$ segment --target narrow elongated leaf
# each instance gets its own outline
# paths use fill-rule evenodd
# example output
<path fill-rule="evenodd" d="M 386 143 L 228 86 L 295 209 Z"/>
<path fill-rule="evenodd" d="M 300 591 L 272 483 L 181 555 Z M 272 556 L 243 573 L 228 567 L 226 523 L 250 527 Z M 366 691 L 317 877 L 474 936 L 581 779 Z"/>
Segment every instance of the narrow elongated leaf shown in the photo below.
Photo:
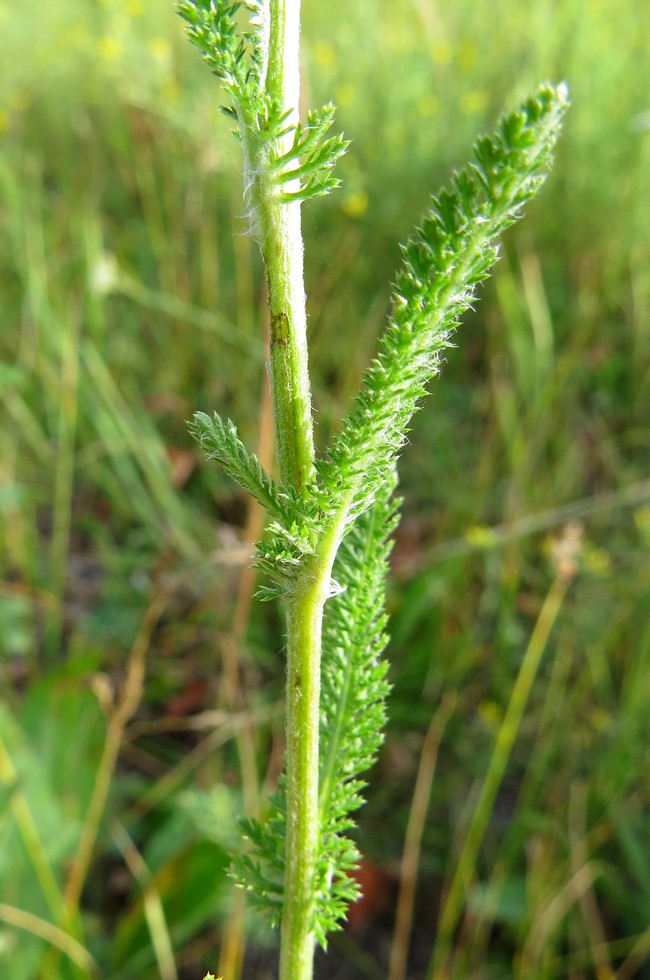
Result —
<path fill-rule="evenodd" d="M 347 500 L 350 521 L 371 506 L 406 439 L 412 417 L 426 391 L 427 384 L 438 372 L 442 353 L 452 345 L 452 336 L 462 314 L 473 305 L 477 285 L 486 278 L 498 255 L 496 238 L 521 215 L 522 206 L 533 197 L 543 182 L 551 164 L 553 150 L 568 103 L 566 87 L 543 86 L 516 111 L 502 118 L 494 135 L 477 140 L 474 163 L 455 174 L 450 187 L 435 198 L 413 236 L 403 248 L 403 263 L 393 285 L 392 309 L 378 356 L 366 373 L 350 413 L 320 469 L 320 476 L 333 501 Z"/>
<path fill-rule="evenodd" d="M 216 412 L 212 419 L 206 413 L 195 413 L 193 420 L 188 423 L 189 430 L 205 452 L 208 459 L 214 459 L 220 462 L 226 473 L 259 503 L 273 517 L 283 523 L 288 519 L 290 509 L 288 499 L 282 495 L 254 453 L 250 453 L 239 438 L 235 424 L 229 419 L 223 420 Z"/>
<path fill-rule="evenodd" d="M 390 687 L 386 678 L 388 663 L 380 658 L 388 641 L 384 604 L 389 555 L 392 545 L 390 536 L 398 521 L 397 502 L 391 499 L 396 477 L 393 470 L 372 508 L 358 519 L 340 547 L 334 572 L 342 590 L 327 606 L 324 626 L 320 725 L 321 731 L 320 798 L 321 848 L 318 871 L 322 910 L 317 922 L 317 940 L 325 946 L 327 932 L 339 928 L 346 915 L 348 903 L 357 897 L 359 887 L 349 873 L 357 866 L 358 849 L 346 833 L 354 824 L 352 813 L 362 805 L 363 775 L 373 764 L 382 741 L 386 717 L 385 701 Z"/>

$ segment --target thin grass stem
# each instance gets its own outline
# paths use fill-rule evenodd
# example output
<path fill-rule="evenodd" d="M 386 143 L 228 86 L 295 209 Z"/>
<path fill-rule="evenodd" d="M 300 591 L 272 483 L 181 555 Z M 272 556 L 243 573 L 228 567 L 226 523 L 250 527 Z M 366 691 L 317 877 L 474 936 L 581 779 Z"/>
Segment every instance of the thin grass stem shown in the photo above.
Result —
<path fill-rule="evenodd" d="M 144 860 L 122 824 L 115 820 L 111 826 L 111 835 L 132 874 L 142 889 L 144 911 L 161 980 L 178 980 L 172 942 L 168 927 L 161 897 L 155 881 Z"/>
<path fill-rule="evenodd" d="M 96 774 L 93 791 L 84 820 L 76 852 L 74 856 L 64 894 L 67 913 L 71 914 L 77 910 L 82 891 L 90 866 L 115 767 L 121 746 L 126 726 L 139 704 L 143 689 L 146 653 L 149 648 L 152 633 L 168 602 L 168 596 L 161 592 L 154 599 L 147 610 L 128 659 L 126 675 L 119 698 L 110 719 L 103 750 Z"/>
<path fill-rule="evenodd" d="M 509 758 L 518 733 L 525 708 L 553 627 L 562 606 L 570 579 L 560 569 L 554 578 L 541 610 L 527 648 L 502 722 L 499 729 L 487 771 L 473 811 L 445 898 L 428 973 L 430 980 L 441 980 L 445 977 L 454 934 L 462 912 L 463 899 L 470 884 L 479 850 L 492 813 L 497 794 L 502 783 Z"/>
<path fill-rule="evenodd" d="M 29 912 L 4 903 L 0 903 L 0 920 L 11 926 L 25 931 L 42 939 L 54 947 L 80 969 L 86 977 L 99 977 L 99 967 L 86 948 L 67 932 L 44 919 Z"/>
<path fill-rule="evenodd" d="M 400 871 L 400 883 L 388 976 L 387 980 L 404 980 L 407 975 L 408 952 L 412 932 L 416 890 L 422 838 L 437 761 L 439 747 L 447 724 L 454 710 L 457 698 L 454 693 L 448 692 L 431 721 L 423 743 L 406 833 Z"/>

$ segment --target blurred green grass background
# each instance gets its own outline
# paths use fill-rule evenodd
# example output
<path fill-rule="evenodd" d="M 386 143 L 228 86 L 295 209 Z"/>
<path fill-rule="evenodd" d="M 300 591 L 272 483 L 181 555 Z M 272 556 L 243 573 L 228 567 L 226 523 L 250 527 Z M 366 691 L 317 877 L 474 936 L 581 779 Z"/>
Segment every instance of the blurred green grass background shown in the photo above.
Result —
<path fill-rule="evenodd" d="M 396 541 L 391 595 L 392 724 L 359 821 L 367 898 L 317 969 L 328 978 L 426 977 L 437 933 L 435 976 L 459 978 L 650 977 L 650 128 L 650 8 L 630 0 L 556 0 L 435 3 L 429 0 L 304 3 L 303 45 L 305 104 L 335 100 L 351 149 L 341 165 L 342 190 L 304 209 L 311 360 L 319 444 L 324 446 L 376 345 L 399 246 L 452 168 L 466 161 L 473 138 L 542 79 L 568 80 L 573 102 L 553 176 L 522 224 L 507 235 L 500 263 L 417 421 L 401 467 L 404 519 Z M 115 980 L 200 977 L 208 968 L 250 980 L 270 975 L 257 921 L 245 920 L 226 875 L 229 849 L 240 846 L 236 818 L 259 807 L 278 774 L 282 750 L 282 625 L 273 611 L 250 602 L 255 582 L 245 568 L 260 520 L 217 469 L 203 464 L 184 427 L 193 409 L 216 409 L 237 419 L 248 442 L 269 459 L 269 414 L 264 365 L 263 276 L 243 218 L 238 150 L 218 109 L 220 92 L 187 43 L 171 6 L 159 0 L 47 0 L 36 8 L 2 1 L 0 11 L 0 291 L 2 297 L 0 473 L 0 969 L 11 980 L 99 976 Z M 557 540 L 572 540 L 571 521 L 580 524 L 578 567 L 541 641 L 557 571 Z M 418 869 L 415 930 L 397 881 L 406 837 Z M 540 655 L 522 720 L 512 729 L 515 680 Z M 514 740 L 499 776 L 495 760 L 509 732 Z M 494 797 L 478 807 L 487 773 Z"/>

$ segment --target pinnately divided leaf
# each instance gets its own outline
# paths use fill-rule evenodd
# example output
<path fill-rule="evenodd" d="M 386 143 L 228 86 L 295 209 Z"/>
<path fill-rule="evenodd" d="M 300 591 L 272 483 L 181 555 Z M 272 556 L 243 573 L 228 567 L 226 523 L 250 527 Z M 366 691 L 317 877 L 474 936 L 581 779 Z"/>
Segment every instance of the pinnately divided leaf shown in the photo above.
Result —
<path fill-rule="evenodd" d="M 189 431 L 202 447 L 208 459 L 214 459 L 221 463 L 226 473 L 234 480 L 274 518 L 284 524 L 291 517 L 288 496 L 281 493 L 254 453 L 249 453 L 239 438 L 235 424 L 229 419 L 224 420 L 215 412 L 212 419 L 205 413 L 197 412 L 188 424 Z"/>
<path fill-rule="evenodd" d="M 332 169 L 349 145 L 341 133 L 327 137 L 334 120 L 335 107 L 330 103 L 319 110 L 308 111 L 306 123 L 288 121 L 292 111 L 284 111 L 266 89 L 265 36 L 267 29 L 268 5 L 260 0 L 250 0 L 242 5 L 251 13 L 248 29 L 241 29 L 237 13 L 242 4 L 232 0 L 178 0 L 178 12 L 185 21 L 188 37 L 200 50 L 204 60 L 223 85 L 231 101 L 222 108 L 238 122 L 236 132 L 246 145 L 250 171 L 248 180 L 268 180 L 279 203 L 302 201 L 327 194 L 339 186 L 340 181 L 332 175 Z"/>
<path fill-rule="evenodd" d="M 252 905 L 269 916 L 272 926 L 279 926 L 283 906 L 285 861 L 286 817 L 284 786 L 283 781 L 271 798 L 268 815 L 263 824 L 255 819 L 243 819 L 241 823 L 242 835 L 248 846 L 245 851 L 234 858 L 232 875 L 238 887 L 246 891 Z"/>
<path fill-rule="evenodd" d="M 382 741 L 386 717 L 385 702 L 390 686 L 387 680 L 387 662 L 381 659 L 387 640 L 384 604 L 389 555 L 392 547 L 391 535 L 398 522 L 398 501 L 391 498 L 397 478 L 393 469 L 372 507 L 357 520 L 339 548 L 334 571 L 342 590 L 326 607 L 322 655 L 320 796 L 321 850 L 317 867 L 321 906 L 316 927 L 318 940 L 324 947 L 327 933 L 340 927 L 349 905 L 358 895 L 358 886 L 351 873 L 357 865 L 359 854 L 347 832 L 354 824 L 351 814 L 362 805 L 363 775 L 373 764 Z"/>
<path fill-rule="evenodd" d="M 320 726 L 321 734 L 321 757 L 319 781 L 319 847 L 315 869 L 315 901 L 312 926 L 318 943 L 325 949 L 329 932 L 341 928 L 349 904 L 357 898 L 360 890 L 352 874 L 359 860 L 358 849 L 347 833 L 354 824 L 352 813 L 362 805 L 363 773 L 371 767 L 382 741 L 385 718 L 385 700 L 389 691 L 386 662 L 380 659 L 387 641 L 384 596 L 392 533 L 397 523 L 398 501 L 391 499 L 396 480 L 394 470 L 373 507 L 359 518 L 339 549 L 334 571 L 342 589 L 328 604 L 324 627 Z M 253 819 L 242 823 L 249 849 L 234 862 L 237 883 L 248 892 L 254 905 L 270 914 L 272 922 L 277 926 L 282 908 L 285 860 L 286 812 L 285 786 L 283 781 L 271 801 L 269 815 L 263 824 Z"/>
<path fill-rule="evenodd" d="M 516 111 L 502 118 L 493 137 L 481 137 L 475 145 L 475 162 L 454 175 L 450 188 L 435 198 L 413 236 L 402 249 L 403 263 L 393 285 L 391 313 L 378 355 L 366 373 L 350 413 L 319 471 L 324 487 L 329 490 L 333 506 L 345 499 L 350 522 L 371 505 L 407 437 L 410 421 L 426 391 L 427 384 L 438 372 L 442 353 L 452 345 L 452 335 L 462 314 L 474 303 L 476 286 L 485 279 L 498 256 L 497 237 L 519 217 L 523 205 L 534 196 L 547 175 L 563 116 L 568 106 L 566 86 L 544 85 Z"/>
<path fill-rule="evenodd" d="M 276 485 L 253 454 L 246 450 L 232 421 L 197 413 L 189 428 L 203 447 L 268 512 L 270 519 L 255 564 L 269 575 L 271 583 L 260 591 L 261 598 L 283 598 L 286 610 L 297 608 L 302 575 L 313 577 L 320 561 L 320 612 L 331 580 L 330 598 L 324 609 L 320 672 L 318 817 L 315 813 L 315 792 L 310 793 L 309 827 L 319 831 L 309 844 L 308 898 L 301 906 L 311 936 L 324 948 L 329 932 L 339 927 L 359 889 L 352 875 L 360 855 L 349 834 L 365 785 L 363 774 L 372 765 L 382 741 L 388 683 L 382 654 L 386 644 L 384 598 L 391 534 L 397 522 L 396 463 L 412 420 L 459 322 L 498 256 L 497 237 L 519 217 L 546 177 L 568 100 L 566 88 L 544 85 L 516 111 L 501 118 L 494 135 L 477 140 L 473 163 L 454 175 L 450 186 L 439 194 L 402 250 L 403 262 L 393 284 L 391 311 L 378 355 L 367 370 L 348 417 L 326 456 L 316 463 L 317 479 L 297 489 Z M 342 136 L 327 137 L 335 114 L 332 105 L 310 114 L 305 125 L 291 123 L 265 95 L 262 57 L 265 5 L 259 0 L 245 4 L 255 15 L 252 33 L 241 33 L 234 21 L 238 5 L 227 0 L 179 0 L 191 34 L 230 93 L 251 167 L 250 186 L 266 204 L 309 199 L 337 186 L 330 170 L 347 146 Z M 236 861 L 235 876 L 257 906 L 270 912 L 276 926 L 292 906 L 292 853 L 287 863 L 287 799 L 297 800 L 295 772 L 290 766 L 273 799 L 265 822 L 245 821 L 248 850 Z M 310 726 L 288 728 L 295 745 L 306 727 L 315 730 L 317 696 L 307 704 Z M 314 606 L 301 607 L 312 616 Z"/>
<path fill-rule="evenodd" d="M 254 566 L 267 574 L 271 582 L 271 586 L 262 586 L 257 593 L 258 598 L 265 601 L 283 597 L 289 593 L 305 563 L 315 552 L 321 527 L 316 515 L 311 520 L 306 513 L 297 513 L 296 519 L 290 524 L 275 521 L 267 527 L 263 541 L 258 544 Z"/>
<path fill-rule="evenodd" d="M 300 188 L 294 192 L 282 192 L 281 199 L 285 201 L 306 200 L 329 193 L 340 185 L 340 180 L 332 176 L 331 172 L 337 161 L 345 152 L 350 143 L 340 133 L 332 137 L 324 138 L 334 122 L 335 108 L 330 102 L 319 111 L 311 110 L 308 114 L 306 124 L 298 123 L 294 131 L 292 146 L 288 151 L 272 160 L 270 167 L 271 172 L 276 174 L 276 180 L 280 185 L 299 178 Z"/>
<path fill-rule="evenodd" d="M 203 449 L 207 458 L 219 461 L 225 472 L 244 490 L 261 505 L 271 519 L 262 542 L 258 543 L 254 565 L 269 576 L 271 584 L 259 587 L 258 598 L 269 600 L 283 596 L 290 588 L 306 559 L 313 555 L 322 529 L 322 516 L 316 500 L 305 500 L 289 487 L 279 488 L 265 470 L 254 453 L 250 453 L 239 438 L 235 424 L 229 419 L 223 420 L 216 412 L 211 419 L 206 413 L 197 412 L 188 424 L 188 429 Z"/>
<path fill-rule="evenodd" d="M 247 4 L 248 9 L 254 14 L 250 24 L 251 30 L 242 32 L 237 20 L 237 12 L 242 4 L 232 0 L 178 0 L 178 12 L 185 21 L 188 37 L 201 50 L 203 58 L 217 78 L 221 81 L 232 100 L 237 113 L 246 117 L 244 121 L 249 124 L 254 116 L 263 109 L 263 56 L 264 8 L 262 4 Z"/>

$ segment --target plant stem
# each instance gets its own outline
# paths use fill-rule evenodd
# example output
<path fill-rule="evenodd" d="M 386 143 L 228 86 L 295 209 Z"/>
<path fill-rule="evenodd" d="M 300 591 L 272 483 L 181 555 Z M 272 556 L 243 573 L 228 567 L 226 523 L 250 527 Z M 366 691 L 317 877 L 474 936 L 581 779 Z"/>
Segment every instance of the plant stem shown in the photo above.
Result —
<path fill-rule="evenodd" d="M 320 666 L 323 609 L 329 590 L 333 553 L 316 555 L 311 574 L 305 574 L 285 602 L 287 630 L 287 822 L 285 892 L 281 931 L 280 980 L 311 980 L 315 940 L 313 928 L 314 872 L 319 840 L 318 802 Z M 268 172 L 269 148 L 262 137 L 242 126 L 246 190 L 254 233 L 258 239 L 266 271 L 270 317 L 270 375 L 280 482 L 304 493 L 315 476 L 311 392 L 309 383 L 300 203 L 284 201 Z M 300 90 L 299 63 L 299 34 L 300 0 L 270 0 L 267 38 L 265 92 L 283 113 L 289 113 L 288 122 L 297 122 Z M 290 149 L 291 141 L 289 134 L 275 152 L 281 154 Z M 290 193 L 295 189 L 291 180 L 283 190 Z"/>
<path fill-rule="evenodd" d="M 310 382 L 309 382 L 300 202 L 283 200 L 282 193 L 290 193 L 298 188 L 290 181 L 279 191 L 268 171 L 269 145 L 255 133 L 242 127 L 246 191 L 251 211 L 252 229 L 259 242 L 266 271 L 270 317 L 270 375 L 274 409 L 276 444 L 281 482 L 302 491 L 314 478 L 314 453 Z M 297 121 L 300 92 L 299 59 L 299 34 L 300 0 L 270 0 L 267 67 L 265 83 L 266 94 L 288 114 L 287 125 Z M 291 148 L 291 135 L 287 134 L 275 151 L 282 154 Z"/>
<path fill-rule="evenodd" d="M 347 509 L 343 508 L 322 539 L 320 546 L 290 599 L 286 602 L 288 662 L 287 677 L 287 830 L 283 914 L 281 928 L 280 980 L 312 980 L 315 941 L 312 922 L 315 899 L 314 875 L 320 841 L 319 778 L 319 722 L 322 627 L 325 603 L 331 592 L 332 568 L 344 530 Z"/>
<path fill-rule="evenodd" d="M 321 577 L 307 583 L 303 593 L 287 606 L 288 675 L 287 680 L 287 746 L 286 767 L 287 789 L 287 828 L 283 915 L 281 929 L 280 980 L 309 980 L 312 976 L 315 939 L 313 931 L 314 867 L 319 841 L 319 717 L 321 640 L 323 609 L 327 593 Z"/>
<path fill-rule="evenodd" d="M 303 280 L 303 261 L 299 203 L 275 205 L 271 210 L 270 232 L 262 248 L 267 274 L 271 327 L 270 350 L 270 375 L 274 407 L 276 443 L 281 482 L 302 491 L 314 478 L 314 454 L 311 409 L 311 396 L 307 365 L 306 320 Z"/>

